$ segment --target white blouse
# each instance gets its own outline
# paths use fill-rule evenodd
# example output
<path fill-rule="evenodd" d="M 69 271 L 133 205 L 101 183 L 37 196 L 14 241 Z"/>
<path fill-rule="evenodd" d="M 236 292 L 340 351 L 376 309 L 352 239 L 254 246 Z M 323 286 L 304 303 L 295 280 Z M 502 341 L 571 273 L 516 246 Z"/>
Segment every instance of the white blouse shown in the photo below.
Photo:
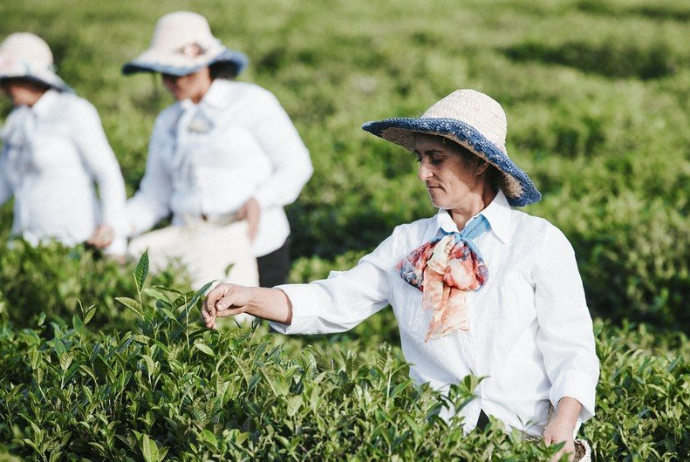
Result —
<path fill-rule="evenodd" d="M 263 256 L 281 247 L 291 232 L 283 206 L 294 202 L 313 172 L 309 153 L 285 111 L 271 93 L 253 84 L 218 79 L 213 82 L 209 90 L 199 104 L 194 104 L 189 100 L 179 102 L 162 111 L 156 120 L 150 143 L 146 171 L 139 190 L 127 204 L 127 212 L 134 235 L 147 230 L 172 210 L 174 225 L 181 225 L 205 215 L 213 217 L 237 212 L 246 201 L 254 197 L 262 207 L 258 234 L 253 244 L 255 256 Z"/>
<path fill-rule="evenodd" d="M 109 224 L 114 228 L 116 235 L 114 242 L 105 252 L 115 254 L 124 254 L 126 248 L 125 187 L 118 162 L 108 142 L 96 109 L 87 101 L 73 94 L 49 90 L 32 107 L 20 106 L 12 111 L 0 133 L 2 141 L 2 154 L 0 158 L 0 205 L 14 195 L 13 235 L 20 235 L 34 246 L 43 240 L 56 239 L 66 245 L 74 245 L 87 240 L 99 224 Z"/>
<path fill-rule="evenodd" d="M 585 421 L 594 415 L 595 391 L 599 373 L 592 324 L 572 247 L 562 233 L 547 221 L 510 208 L 503 193 L 499 192 L 493 202 L 481 212 L 491 225 L 491 229 L 474 240 L 489 271 L 488 281 L 483 288 L 469 295 L 470 331 L 458 331 L 436 340 L 424 341 L 432 313 L 422 310 L 422 292 L 406 283 L 395 268 L 396 263 L 415 249 L 432 239 L 440 227 L 448 232 L 459 231 L 448 213 L 442 209 L 435 217 L 396 227 L 392 235 L 350 270 L 310 284 L 278 286 L 288 295 L 293 307 L 292 325 L 270 323 L 278 332 L 309 334 L 345 331 L 390 304 L 399 324 L 403 354 L 410 365 L 410 375 L 416 383 L 428 383 L 435 389 L 444 391 L 470 374 L 487 377 L 476 390 L 477 398 L 459 412 L 465 417 L 466 431 L 474 427 L 481 410 L 530 435 L 540 436 L 547 420 L 550 406 L 556 407 L 563 396 L 576 398 L 584 406 L 578 420 Z"/>

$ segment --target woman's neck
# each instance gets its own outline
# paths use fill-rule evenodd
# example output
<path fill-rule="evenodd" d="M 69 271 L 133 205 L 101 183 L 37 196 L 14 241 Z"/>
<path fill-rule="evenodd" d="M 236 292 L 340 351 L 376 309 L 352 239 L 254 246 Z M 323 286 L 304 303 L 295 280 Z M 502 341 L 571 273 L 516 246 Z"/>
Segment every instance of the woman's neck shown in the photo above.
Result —
<path fill-rule="evenodd" d="M 447 210 L 459 231 L 462 231 L 469 220 L 483 210 L 493 201 L 497 194 L 495 190 L 487 184 L 481 194 L 472 195 L 467 197 L 465 203 L 456 208 Z"/>

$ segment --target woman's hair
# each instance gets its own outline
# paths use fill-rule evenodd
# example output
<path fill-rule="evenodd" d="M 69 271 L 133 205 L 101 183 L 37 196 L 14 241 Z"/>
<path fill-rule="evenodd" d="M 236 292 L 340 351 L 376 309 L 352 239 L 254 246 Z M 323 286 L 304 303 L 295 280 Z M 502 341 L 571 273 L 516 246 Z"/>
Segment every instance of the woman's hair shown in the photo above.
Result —
<path fill-rule="evenodd" d="M 229 62 L 221 62 L 209 65 L 211 80 L 220 79 L 233 80 L 238 74 L 238 69 L 236 64 Z"/>

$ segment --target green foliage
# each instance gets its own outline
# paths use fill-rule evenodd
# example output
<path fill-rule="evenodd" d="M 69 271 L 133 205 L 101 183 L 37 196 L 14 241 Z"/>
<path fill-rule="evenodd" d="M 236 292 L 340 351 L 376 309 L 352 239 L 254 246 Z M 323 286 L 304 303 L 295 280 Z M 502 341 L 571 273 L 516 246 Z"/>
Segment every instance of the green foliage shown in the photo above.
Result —
<path fill-rule="evenodd" d="M 234 2 L 173 0 L 163 3 L 126 0 L 93 4 L 77 0 L 0 2 L 0 37 L 19 30 L 36 32 L 51 44 L 60 76 L 97 107 L 122 168 L 129 194 L 135 192 L 144 170 L 147 142 L 156 115 L 172 101 L 155 76 L 122 77 L 119 67 L 147 47 L 157 18 L 180 8 L 204 13 L 223 43 L 247 53 L 252 63 L 239 80 L 255 82 L 274 92 L 292 118 L 311 152 L 316 173 L 288 212 L 293 231 L 291 282 L 306 282 L 352 266 L 399 225 L 434 213 L 409 154 L 358 129 L 365 120 L 421 114 L 431 103 L 458 87 L 481 89 L 501 102 L 509 118 L 508 151 L 544 194 L 543 201 L 525 210 L 557 224 L 574 245 L 592 313 L 611 321 L 596 323 L 598 352 L 602 361 L 598 416 L 584 426 L 584 436 L 592 443 L 596 460 L 690 460 L 688 309 L 690 246 L 689 211 L 690 80 L 687 24 L 690 8 L 677 0 L 494 0 L 365 2 L 360 0 Z M 399 347 L 398 331 L 391 311 L 384 311 L 351 331 L 339 335 L 289 338 L 270 335 L 265 327 L 206 332 L 196 323 L 199 294 L 185 293 L 186 278 L 177 270 L 147 275 L 145 259 L 122 266 L 85 248 L 66 249 L 54 244 L 34 249 L 19 241 L 0 254 L 0 460 L 65 460 L 348 459 L 548 460 L 550 450 L 497 430 L 463 435 L 457 422 L 448 425 L 436 417 L 444 398 L 410 384 Z M 0 240 L 8 239 L 12 203 L 0 207 Z M 453 402 L 462 403 L 473 389 L 471 379 L 456 388 Z M 7 114 L 11 106 L 2 98 L 0 113 Z"/>
<path fill-rule="evenodd" d="M 474 432 L 464 436 L 460 422 L 444 422 L 437 415 L 443 405 L 460 407 L 470 399 L 478 381 L 470 376 L 445 396 L 412 385 L 398 347 L 382 346 L 359 352 L 343 349 L 341 343 L 318 343 L 287 353 L 303 341 L 285 338 L 282 346 L 262 327 L 210 332 L 196 323 L 199 294 L 174 292 L 159 287 L 140 309 L 142 314 L 131 331 L 106 333 L 89 331 L 87 318 L 75 318 L 70 326 L 53 325 L 53 337 L 44 338 L 45 326 L 18 331 L 5 324 L 0 329 L 0 367 L 7 372 L 0 380 L 0 437 L 15 455 L 32 459 L 99 460 L 106 459 L 163 460 L 254 459 L 339 460 L 345 457 L 355 460 L 439 460 L 547 460 L 554 449 L 520 439 L 517 433 L 504 433 L 494 421 L 488 433 Z M 584 436 L 591 442 L 598 460 L 680 460 L 690 457 L 690 430 L 686 422 L 690 411 L 690 352 L 685 335 L 662 335 L 631 326 L 616 328 L 597 322 L 597 345 L 603 368 L 598 417 L 586 426 Z"/>
<path fill-rule="evenodd" d="M 16 356 L 28 354 L 29 362 L 2 380 L 0 437 L 10 442 L 12 450 L 23 457 L 44 458 L 60 454 L 69 459 L 132 459 L 158 460 L 167 456 L 189 460 L 216 458 L 263 459 L 332 459 L 345 455 L 364 458 L 391 457 L 470 455 L 461 443 L 468 441 L 457 426 L 449 438 L 447 425 L 436 417 L 439 405 L 429 390 L 412 388 L 404 366 L 393 358 L 388 347 L 373 352 L 365 364 L 350 352 L 339 355 L 343 365 L 319 368 L 317 358 L 309 351 L 289 361 L 273 343 L 274 338 L 244 329 L 223 335 L 189 323 L 189 315 L 196 303 L 185 294 L 166 303 L 155 299 L 155 306 L 146 306 L 136 328 L 127 334 L 90 335 L 76 326 L 55 330 L 55 336 L 45 342 L 35 330 L 17 332 L 6 328 L 1 331 L 3 370 L 18 363 Z M 508 435 L 498 435 L 498 448 L 485 435 L 471 437 L 491 453 L 514 450 Z M 449 398 L 459 403 L 466 401 L 476 383 L 468 379 Z M 529 453 L 547 454 L 547 449 L 517 444 L 516 448 L 528 447 Z M 448 444 L 441 447 L 431 437 L 443 434 Z"/>
<path fill-rule="evenodd" d="M 134 319 L 114 301 L 119 294 L 136 292 L 137 286 L 133 276 L 135 269 L 131 264 L 121 265 L 83 246 L 70 249 L 56 243 L 51 243 L 35 248 L 20 240 L 14 240 L 11 248 L 0 251 L 0 319 L 9 320 L 18 328 L 35 325 L 40 316 L 61 323 L 63 319 L 70 319 L 87 307 L 82 304 L 95 303 L 98 309 L 91 311 L 92 325 L 126 326 Z M 179 285 L 185 282 L 184 276 L 170 269 L 153 277 L 154 284 Z M 137 266 L 136 273 L 145 277 Z"/>

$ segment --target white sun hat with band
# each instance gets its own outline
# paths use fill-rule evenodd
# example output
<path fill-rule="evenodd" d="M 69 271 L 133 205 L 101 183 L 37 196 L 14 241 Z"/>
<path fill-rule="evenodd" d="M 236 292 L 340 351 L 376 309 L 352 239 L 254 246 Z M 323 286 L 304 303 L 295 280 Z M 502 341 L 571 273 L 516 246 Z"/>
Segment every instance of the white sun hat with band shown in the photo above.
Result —
<path fill-rule="evenodd" d="M 19 78 L 33 81 L 64 92 L 75 92 L 55 72 L 53 55 L 47 43 L 35 34 L 24 32 L 10 34 L 0 45 L 0 79 L 15 79 Z"/>
<path fill-rule="evenodd" d="M 246 55 L 223 46 L 219 40 L 213 36 L 208 22 L 204 16 L 191 12 L 179 11 L 162 16 L 156 24 L 152 40 L 148 49 L 132 61 L 123 65 L 122 72 L 126 75 L 141 72 L 153 72 L 181 76 L 187 75 L 208 66 L 216 64 L 225 64 L 234 67 L 234 75 L 239 75 L 249 62 Z"/>
<path fill-rule="evenodd" d="M 432 105 L 420 118 L 394 118 L 365 123 L 361 128 L 375 135 L 402 146 L 411 151 L 415 150 L 415 133 L 437 135 L 452 140 L 476 155 L 484 159 L 497 168 L 501 175 L 500 186 L 511 206 L 524 206 L 541 200 L 541 195 L 525 172 L 520 169 L 509 157 L 505 145 L 507 126 L 505 113 L 499 103 L 483 93 L 468 89 L 459 89 Z"/>

